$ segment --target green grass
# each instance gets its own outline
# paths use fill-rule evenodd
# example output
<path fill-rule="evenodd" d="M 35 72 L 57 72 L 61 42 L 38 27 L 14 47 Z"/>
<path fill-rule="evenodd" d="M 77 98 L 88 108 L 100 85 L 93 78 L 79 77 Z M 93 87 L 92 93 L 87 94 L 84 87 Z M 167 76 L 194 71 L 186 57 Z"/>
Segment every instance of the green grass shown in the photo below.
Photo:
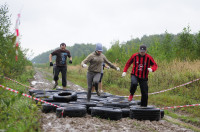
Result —
<path fill-rule="evenodd" d="M 176 119 L 181 119 L 179 120 L 183 121 L 187 123 L 191 123 L 196 126 L 199 127 L 200 127 L 199 120 L 200 122 L 200 119 L 195 117 L 191 117 L 188 115 L 183 115 L 175 114 L 174 112 L 167 110 L 166 109 L 165 113 L 170 116 Z"/>
<path fill-rule="evenodd" d="M 29 98 L 25 97 L 20 94 L 24 93 L 28 93 L 28 89 L 11 81 L 5 80 L 1 77 L 0 84 L 16 90 L 20 92 L 19 94 L 13 93 L 15 92 L 8 91 L 2 88 L 0 88 L 0 130 L 4 130 L 9 132 L 28 131 L 32 132 L 39 131 L 40 131 L 40 126 L 38 112 L 38 108 L 35 104 L 35 101 L 34 101 Z M 31 70 L 15 78 L 17 81 L 27 85 L 29 85 L 29 84 L 28 80 L 32 78 L 34 73 L 33 70 Z"/>

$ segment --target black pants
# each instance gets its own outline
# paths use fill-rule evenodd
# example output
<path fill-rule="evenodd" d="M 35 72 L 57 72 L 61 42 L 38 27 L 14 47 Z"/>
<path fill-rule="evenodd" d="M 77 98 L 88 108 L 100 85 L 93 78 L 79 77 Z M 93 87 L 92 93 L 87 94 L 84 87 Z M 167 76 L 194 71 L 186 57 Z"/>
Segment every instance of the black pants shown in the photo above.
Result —
<path fill-rule="evenodd" d="M 62 86 L 65 87 L 66 87 L 67 83 L 66 79 L 67 80 L 66 72 L 67 74 L 67 67 L 65 66 L 57 66 L 53 69 L 55 70 L 54 73 L 54 79 L 56 82 L 59 78 L 58 75 L 59 77 L 59 72 L 61 72 L 62 76 Z"/>
<path fill-rule="evenodd" d="M 141 93 L 142 97 L 141 95 L 141 106 L 142 106 L 146 107 L 148 103 L 148 80 L 141 79 L 136 77 L 137 76 L 131 75 L 131 84 L 130 91 L 131 95 L 135 95 L 134 94 L 137 88 L 139 82 Z"/>

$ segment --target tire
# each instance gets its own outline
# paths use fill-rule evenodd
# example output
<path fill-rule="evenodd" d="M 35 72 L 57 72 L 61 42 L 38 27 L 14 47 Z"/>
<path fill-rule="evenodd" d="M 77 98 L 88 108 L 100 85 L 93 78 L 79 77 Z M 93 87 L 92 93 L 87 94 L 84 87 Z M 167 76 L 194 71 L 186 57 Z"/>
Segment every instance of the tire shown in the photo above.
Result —
<path fill-rule="evenodd" d="M 86 99 L 87 97 L 87 95 L 83 94 L 77 94 L 77 99 Z"/>
<path fill-rule="evenodd" d="M 139 104 L 138 103 L 137 101 L 130 101 L 129 104 L 130 108 L 131 106 L 135 106 Z"/>
<path fill-rule="evenodd" d="M 164 110 L 160 110 L 161 114 L 161 118 L 165 117 L 164 116 Z"/>
<path fill-rule="evenodd" d="M 51 97 L 47 98 L 41 99 L 47 102 L 54 102 L 53 99 L 53 97 Z M 38 100 L 35 100 L 36 104 L 38 104 Z"/>
<path fill-rule="evenodd" d="M 107 97 L 107 100 L 110 102 L 119 102 L 125 100 L 125 98 L 123 97 Z"/>
<path fill-rule="evenodd" d="M 44 93 L 44 91 L 42 90 L 29 90 L 29 95 L 33 95 L 33 93 Z"/>
<path fill-rule="evenodd" d="M 85 105 L 87 110 L 87 113 L 90 114 L 91 112 L 89 108 L 92 107 L 96 107 L 97 104 L 93 102 L 80 102 L 81 105 Z"/>
<path fill-rule="evenodd" d="M 132 119 L 143 120 L 158 121 L 161 119 L 161 114 L 160 109 L 152 108 L 148 107 L 150 108 L 147 107 L 147 108 L 132 107 L 131 109 L 130 107 L 130 118 Z"/>
<path fill-rule="evenodd" d="M 112 96 L 112 94 L 106 93 L 101 93 L 99 97 L 97 94 L 92 95 L 94 96 L 92 97 L 105 98 Z"/>
<path fill-rule="evenodd" d="M 62 92 L 60 91 L 64 91 L 75 92 L 73 90 L 65 89 L 60 88 L 56 88 L 57 91 Z"/>
<path fill-rule="evenodd" d="M 45 92 L 54 93 L 56 93 L 60 91 L 58 90 L 45 90 Z"/>
<path fill-rule="evenodd" d="M 53 97 L 49 97 L 51 98 L 44 98 L 43 100 L 47 102 L 53 102 Z"/>
<path fill-rule="evenodd" d="M 93 101 L 104 101 L 104 99 L 102 98 L 97 97 L 93 96 L 92 96 L 90 100 Z"/>
<path fill-rule="evenodd" d="M 131 106 L 130 107 L 130 108 L 141 109 L 155 109 L 155 106 L 151 105 L 146 106 L 148 107 L 142 107 L 139 105 L 133 105 Z"/>
<path fill-rule="evenodd" d="M 117 102 L 107 102 L 109 103 L 105 103 L 104 106 L 109 106 L 116 107 L 125 108 L 129 107 L 129 103 L 125 103 Z"/>
<path fill-rule="evenodd" d="M 141 105 L 141 101 L 139 100 L 135 100 L 137 103 L 137 105 Z"/>
<path fill-rule="evenodd" d="M 125 108 L 121 109 L 122 111 L 122 118 L 124 118 L 129 117 L 130 113 L 130 108 Z"/>
<path fill-rule="evenodd" d="M 77 99 L 77 94 L 75 92 L 67 91 L 60 91 L 62 92 L 55 93 L 53 96 L 53 100 L 56 102 L 65 102 L 76 101 Z"/>
<path fill-rule="evenodd" d="M 55 112 L 57 107 L 55 106 L 53 106 L 49 104 L 42 104 L 42 112 L 44 113 Z M 59 106 L 63 103 L 59 102 L 53 102 L 51 103 Z"/>
<path fill-rule="evenodd" d="M 94 117 L 94 116 L 97 117 L 105 119 L 116 120 L 120 120 L 122 117 L 122 111 L 119 109 L 108 108 L 102 107 L 95 107 L 91 108 L 91 116 Z"/>
<path fill-rule="evenodd" d="M 73 106 L 75 107 L 67 107 L 63 108 L 63 109 L 61 108 L 57 108 L 56 111 L 56 115 L 58 118 L 62 117 L 62 111 L 63 111 L 63 117 L 67 117 L 65 116 L 72 117 L 82 117 L 86 116 L 86 114 L 87 112 L 85 107 Z M 63 110 L 64 109 L 64 112 Z"/>
<path fill-rule="evenodd" d="M 50 98 L 54 95 L 47 93 L 43 94 L 40 94 L 34 96 L 37 98 Z"/>
<path fill-rule="evenodd" d="M 67 103 L 63 103 L 59 105 L 61 106 L 59 107 L 82 107 L 86 108 L 86 105 L 78 104 L 71 104 Z"/>
<path fill-rule="evenodd" d="M 87 95 L 87 92 L 77 92 L 77 95 Z"/>

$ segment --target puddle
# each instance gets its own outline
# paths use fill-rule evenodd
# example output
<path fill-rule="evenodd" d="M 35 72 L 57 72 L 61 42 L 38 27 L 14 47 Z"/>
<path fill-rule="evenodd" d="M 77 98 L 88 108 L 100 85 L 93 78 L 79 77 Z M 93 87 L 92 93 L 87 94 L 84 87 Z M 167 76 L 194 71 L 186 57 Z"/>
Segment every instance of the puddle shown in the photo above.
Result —
<path fill-rule="evenodd" d="M 41 84 L 47 84 L 49 83 L 35 81 L 32 81 L 31 83 L 32 85 Z"/>

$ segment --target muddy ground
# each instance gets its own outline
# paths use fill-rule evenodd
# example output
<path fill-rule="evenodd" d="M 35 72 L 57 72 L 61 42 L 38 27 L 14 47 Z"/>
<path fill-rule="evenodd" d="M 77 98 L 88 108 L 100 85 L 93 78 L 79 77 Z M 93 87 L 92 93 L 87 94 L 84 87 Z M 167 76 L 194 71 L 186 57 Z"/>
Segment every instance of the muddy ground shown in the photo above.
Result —
<path fill-rule="evenodd" d="M 87 117 L 77 118 L 71 118 L 67 117 L 63 118 L 57 118 L 55 113 L 48 113 L 46 114 L 41 112 L 41 120 L 40 118 L 41 124 L 41 130 L 45 132 L 58 132 L 85 131 L 89 132 L 98 131 L 105 131 L 103 132 L 112 131 L 117 131 L 122 132 L 120 131 L 125 131 L 130 132 L 128 131 L 139 132 L 153 131 L 168 132 L 191 132 L 192 130 L 177 125 L 172 123 L 165 120 L 168 117 L 164 117 L 162 120 L 158 121 L 138 121 L 133 119 L 127 118 L 122 118 L 121 120 L 115 121 L 111 121 L 109 120 L 92 117 L 89 115 L 85 116 Z M 45 79 L 46 75 L 44 74 L 48 74 L 43 71 L 39 71 L 37 69 L 34 78 L 36 78 L 32 81 L 31 86 L 38 89 L 52 89 L 53 87 L 53 81 L 51 82 Z M 83 91 L 85 90 L 81 87 L 68 81 L 67 84 L 70 88 L 68 89 L 71 89 L 75 91 Z"/>

